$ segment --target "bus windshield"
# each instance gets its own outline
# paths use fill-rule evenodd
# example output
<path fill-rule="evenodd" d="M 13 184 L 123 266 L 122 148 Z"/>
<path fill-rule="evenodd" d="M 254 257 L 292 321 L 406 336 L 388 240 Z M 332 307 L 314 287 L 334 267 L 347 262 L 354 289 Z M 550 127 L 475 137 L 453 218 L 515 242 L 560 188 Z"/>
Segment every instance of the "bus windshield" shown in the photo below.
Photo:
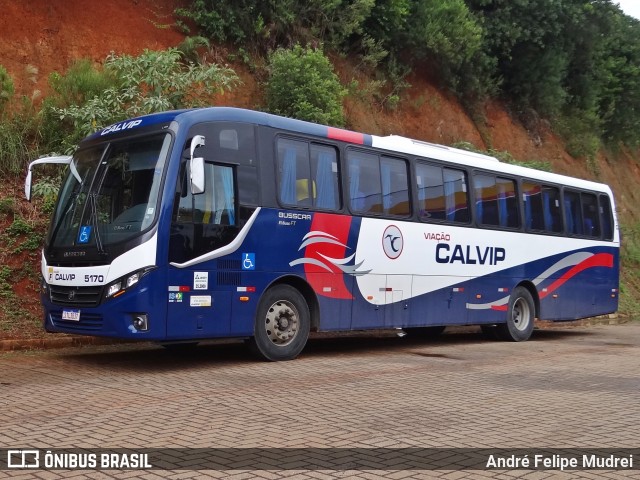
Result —
<path fill-rule="evenodd" d="M 84 247 L 94 246 L 100 254 L 110 245 L 130 239 L 148 228 L 155 220 L 157 213 L 157 203 L 163 171 L 172 136 L 166 133 L 98 145 L 77 151 L 61 188 L 49 235 L 49 246 L 57 248 Z"/>

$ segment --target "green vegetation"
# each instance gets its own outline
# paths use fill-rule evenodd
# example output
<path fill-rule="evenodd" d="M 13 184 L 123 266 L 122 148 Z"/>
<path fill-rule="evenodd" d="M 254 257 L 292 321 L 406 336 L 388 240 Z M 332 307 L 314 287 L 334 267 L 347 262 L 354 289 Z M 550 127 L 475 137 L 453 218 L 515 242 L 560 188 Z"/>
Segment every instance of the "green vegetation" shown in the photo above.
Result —
<path fill-rule="evenodd" d="M 14 86 L 12 78 L 9 75 L 6 69 L 0 64 L 0 115 L 3 115 L 5 107 L 13 95 L 14 91 Z"/>
<path fill-rule="evenodd" d="M 568 153 L 584 160 L 594 176 L 600 175 L 596 157 L 603 147 L 614 150 L 622 145 L 640 147 L 640 22 L 625 15 L 612 0 L 325 0 L 264 2 L 257 0 L 193 0 L 177 11 L 187 32 L 187 24 L 198 26 L 198 36 L 187 37 L 178 47 L 162 51 L 145 51 L 137 56 L 111 54 L 100 64 L 86 59 L 77 61 L 65 72 L 55 72 L 48 77 L 50 94 L 40 102 L 36 91 L 31 96 L 17 96 L 10 73 L 0 64 L 0 177 L 22 174 L 28 161 L 44 154 L 71 152 L 82 137 L 118 120 L 158 111 L 207 105 L 215 95 L 239 85 L 238 77 L 227 67 L 201 60 L 206 57 L 221 58 L 211 45 L 225 43 L 229 57 L 246 62 L 265 87 L 265 108 L 273 113 L 343 127 L 347 121 L 343 108 L 344 97 L 390 110 L 398 106 L 412 69 L 431 78 L 457 94 L 478 124 L 482 124 L 482 101 L 498 97 L 533 132 L 548 124 L 565 139 Z M 10 254 L 32 255 L 42 240 L 46 221 L 25 214 L 11 199 L 0 199 L 0 218 L 5 226 L 0 238 Z M 640 313 L 633 296 L 640 296 L 640 223 L 624 224 L 622 310 Z M 45 169 L 32 189 L 40 212 L 51 213 L 59 184 L 58 169 Z M 509 153 L 490 149 L 487 153 L 509 163 L 551 171 L 549 161 L 516 161 Z M 0 296 L 11 290 L 8 281 L 30 273 L 5 266 L 0 271 Z M 342 85 L 329 58 L 348 59 L 354 74 Z M 417 106 L 426 101 L 423 94 L 415 100 Z M 456 144 L 460 148 L 477 150 L 468 144 Z"/>
<path fill-rule="evenodd" d="M 268 2 L 253 0 L 226 2 L 220 0 L 194 0 L 189 7 L 178 10 L 179 15 L 198 25 L 205 36 L 219 42 L 230 42 L 241 48 L 268 54 L 278 48 L 289 48 L 295 44 L 323 45 L 336 53 L 360 56 L 363 66 L 370 62 L 385 69 L 399 61 L 412 68 L 429 65 L 430 75 L 439 79 L 461 97 L 472 111 L 486 97 L 500 97 L 508 101 L 526 123 L 542 118 L 553 120 L 567 140 L 573 153 L 591 161 L 601 141 L 614 147 L 621 142 L 633 146 L 640 145 L 640 22 L 627 16 L 611 0 L 539 0 L 535 2 L 523 0 L 327 0 Z M 581 123 L 576 131 L 572 126 Z"/>
<path fill-rule="evenodd" d="M 61 143 L 64 151 L 69 152 L 86 135 L 117 121 L 159 111 L 207 105 L 212 95 L 230 88 L 239 81 L 233 70 L 213 64 L 197 64 L 183 61 L 183 54 L 176 48 L 164 51 L 145 51 L 138 57 L 110 54 L 105 61 L 102 70 L 86 70 L 86 64 L 79 64 L 64 77 L 54 76 L 59 95 L 58 102 L 61 106 L 49 105 L 48 118 L 58 118 L 66 127 Z M 97 90 L 93 89 L 99 85 L 103 86 Z"/>
<path fill-rule="evenodd" d="M 346 93 L 333 69 L 329 59 L 319 50 L 311 48 L 303 48 L 299 45 L 295 45 L 292 49 L 278 49 L 269 56 L 269 77 L 266 88 L 267 109 L 273 113 L 319 123 L 340 126 L 344 126 L 344 116 L 342 106 L 342 98 Z"/>
<path fill-rule="evenodd" d="M 621 224 L 622 243 L 621 252 L 621 263 L 623 267 L 621 270 L 620 305 L 620 311 L 621 311 L 636 318 L 640 318 L 640 304 L 637 299 L 640 294 L 640 222 L 636 222 L 632 224 Z"/>

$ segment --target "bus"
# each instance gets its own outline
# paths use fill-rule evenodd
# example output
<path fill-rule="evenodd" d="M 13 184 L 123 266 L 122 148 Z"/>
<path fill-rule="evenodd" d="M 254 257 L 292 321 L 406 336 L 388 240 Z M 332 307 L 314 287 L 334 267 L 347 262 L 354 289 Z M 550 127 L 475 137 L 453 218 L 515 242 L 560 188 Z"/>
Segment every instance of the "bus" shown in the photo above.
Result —
<path fill-rule="evenodd" d="M 484 333 L 514 342 L 530 339 L 536 318 L 560 322 L 616 312 L 618 300 L 620 238 L 611 188 L 606 185 L 500 162 L 489 156 L 398 136 L 375 136 L 244 109 L 213 107 L 157 113 L 116 123 L 85 138 L 72 156 L 42 158 L 29 164 L 24 190 L 30 199 L 33 165 L 56 162 L 67 166 L 42 251 L 41 290 L 45 331 L 159 342 L 170 345 L 223 337 L 245 338 L 257 355 L 272 361 L 293 359 L 301 353 L 311 331 L 398 329 L 417 335 L 436 335 L 449 325 L 480 325 Z"/>

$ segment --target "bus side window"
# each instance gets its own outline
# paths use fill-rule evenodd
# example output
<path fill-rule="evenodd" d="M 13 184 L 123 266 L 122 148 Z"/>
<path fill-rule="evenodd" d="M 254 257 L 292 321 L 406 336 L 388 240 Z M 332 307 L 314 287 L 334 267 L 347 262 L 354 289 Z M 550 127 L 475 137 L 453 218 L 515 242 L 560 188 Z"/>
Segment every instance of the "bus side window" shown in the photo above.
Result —
<path fill-rule="evenodd" d="M 474 183 L 476 203 L 476 214 L 479 223 L 484 225 L 497 226 L 501 223 L 499 221 L 498 204 L 498 194 L 496 186 L 496 181 L 494 177 L 486 175 L 474 175 Z"/>
<path fill-rule="evenodd" d="M 499 177 L 496 179 L 497 199 L 498 205 L 499 223 L 501 227 L 518 228 L 520 225 L 520 218 L 518 212 L 518 201 L 516 191 L 516 185 L 514 180 Z"/>
<path fill-rule="evenodd" d="M 438 166 L 416 163 L 416 179 L 418 195 L 419 215 L 422 220 L 445 220 L 445 199 L 444 190 L 443 169 Z"/>
<path fill-rule="evenodd" d="M 361 152 L 348 151 L 347 155 L 349 184 L 349 192 L 351 208 L 354 212 L 361 213 L 382 213 L 383 208 L 379 161 L 378 156 Z"/>
<path fill-rule="evenodd" d="M 545 230 L 545 216 L 543 208 L 542 193 L 542 188 L 540 184 L 524 181 L 522 184 L 524 204 L 525 222 L 525 226 L 527 230 Z"/>
<path fill-rule="evenodd" d="M 584 193 L 581 195 L 582 203 L 582 210 L 584 223 L 583 228 L 584 234 L 593 237 L 600 237 L 600 218 L 596 195 Z"/>
<path fill-rule="evenodd" d="M 318 208 L 336 210 L 341 208 L 340 199 L 337 155 L 336 148 L 322 145 L 311 144 L 310 151 L 313 205 Z"/>
<path fill-rule="evenodd" d="M 178 207 L 176 213 L 176 221 L 180 223 L 231 225 L 236 225 L 235 204 L 235 182 L 232 167 L 214 164 L 207 162 L 205 166 L 205 192 L 197 195 L 192 195 L 189 188 L 185 188 L 186 168 L 181 168 L 180 193 Z"/>
<path fill-rule="evenodd" d="M 382 157 L 380 164 L 381 170 L 382 190 L 383 210 L 385 214 L 408 216 L 410 212 L 408 185 L 407 166 L 405 161 L 400 159 L 386 157 Z"/>
<path fill-rule="evenodd" d="M 560 233 L 563 231 L 561 206 L 559 189 L 555 187 L 543 186 L 542 189 L 542 197 L 544 217 L 544 229 L 549 232 Z"/>
<path fill-rule="evenodd" d="M 607 195 L 600 195 L 600 212 L 602 225 L 603 237 L 606 240 L 613 240 L 613 219 L 610 200 Z"/>
<path fill-rule="evenodd" d="M 453 169 L 444 168 L 443 172 L 446 216 L 446 220 L 457 223 L 470 223 L 470 218 L 467 176 L 465 171 Z"/>
<path fill-rule="evenodd" d="M 301 141 L 297 141 L 286 139 L 278 139 L 277 143 L 278 187 L 279 200 L 283 204 L 295 206 L 311 206 L 312 204 L 309 182 L 310 178 L 309 153 L 308 143 Z"/>
<path fill-rule="evenodd" d="M 307 142 L 280 138 L 277 143 L 278 179 L 278 193 L 279 199 L 282 204 L 300 207 L 314 207 L 333 210 L 341 209 L 338 173 L 337 151 L 334 147 L 323 145 L 311 144 Z"/>
<path fill-rule="evenodd" d="M 565 191 L 564 196 L 566 230 L 568 234 L 583 235 L 583 229 L 582 212 L 580 206 L 580 196 L 578 192 Z"/>

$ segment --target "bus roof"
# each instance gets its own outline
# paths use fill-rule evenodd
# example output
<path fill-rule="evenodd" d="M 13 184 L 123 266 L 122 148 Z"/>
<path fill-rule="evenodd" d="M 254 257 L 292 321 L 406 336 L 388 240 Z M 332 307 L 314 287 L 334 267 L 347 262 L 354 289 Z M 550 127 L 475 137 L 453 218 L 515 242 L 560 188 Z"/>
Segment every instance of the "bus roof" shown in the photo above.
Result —
<path fill-rule="evenodd" d="M 257 124 L 317 137 L 332 139 L 358 145 L 370 146 L 388 151 L 447 162 L 458 165 L 489 170 L 495 172 L 536 179 L 542 182 L 547 182 L 599 191 L 611 192 L 610 188 L 604 184 L 501 162 L 497 158 L 487 155 L 409 138 L 397 135 L 381 136 L 372 135 L 246 109 L 231 107 L 210 107 L 193 109 L 169 111 L 147 115 L 116 123 L 96 132 L 84 139 L 82 143 L 111 135 L 157 124 L 165 124 L 175 121 L 188 124 L 211 121 L 230 121 Z"/>

